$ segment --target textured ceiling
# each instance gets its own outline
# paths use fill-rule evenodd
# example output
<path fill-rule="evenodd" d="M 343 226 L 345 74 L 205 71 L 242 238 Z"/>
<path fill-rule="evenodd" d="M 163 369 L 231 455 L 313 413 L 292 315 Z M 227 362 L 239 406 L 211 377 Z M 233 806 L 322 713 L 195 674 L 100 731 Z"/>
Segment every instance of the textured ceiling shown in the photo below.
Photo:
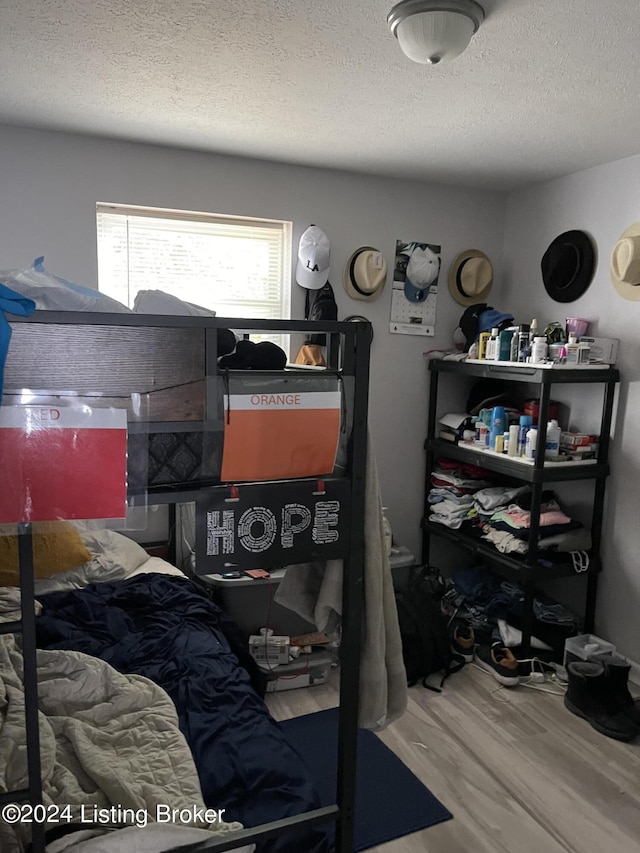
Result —
<path fill-rule="evenodd" d="M 403 56 L 385 21 L 392 0 L 228 0 L 1 0 L 0 5 L 0 122 L 73 131 L 290 162 L 435 181 L 507 189 L 640 153 L 640 14 L 637 0 L 480 0 L 487 17 L 465 53 L 450 64 L 430 68 L 413 64 Z"/>

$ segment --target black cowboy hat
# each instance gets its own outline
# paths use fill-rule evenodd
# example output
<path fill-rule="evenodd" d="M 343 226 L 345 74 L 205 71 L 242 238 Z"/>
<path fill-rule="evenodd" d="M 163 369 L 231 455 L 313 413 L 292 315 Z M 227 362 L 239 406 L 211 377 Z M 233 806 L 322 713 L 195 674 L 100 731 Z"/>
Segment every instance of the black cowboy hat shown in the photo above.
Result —
<path fill-rule="evenodd" d="M 579 230 L 571 230 L 561 234 L 553 240 L 542 257 L 541 268 L 544 286 L 550 297 L 556 301 L 564 303 L 575 301 L 587 290 L 593 278 L 596 264 L 595 249 L 591 239 L 586 232 Z"/>

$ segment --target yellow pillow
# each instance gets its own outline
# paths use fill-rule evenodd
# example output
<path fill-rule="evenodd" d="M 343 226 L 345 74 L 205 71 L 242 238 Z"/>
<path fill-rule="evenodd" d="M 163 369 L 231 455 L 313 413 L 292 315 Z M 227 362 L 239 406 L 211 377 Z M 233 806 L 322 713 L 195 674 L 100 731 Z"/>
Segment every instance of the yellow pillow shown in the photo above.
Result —
<path fill-rule="evenodd" d="M 89 561 L 92 555 L 83 542 L 76 528 L 69 523 L 64 522 L 39 522 L 33 524 L 32 532 L 34 568 L 34 578 L 43 578 L 75 568 Z M 19 586 L 19 558 L 18 535 L 0 535 L 0 586 Z"/>

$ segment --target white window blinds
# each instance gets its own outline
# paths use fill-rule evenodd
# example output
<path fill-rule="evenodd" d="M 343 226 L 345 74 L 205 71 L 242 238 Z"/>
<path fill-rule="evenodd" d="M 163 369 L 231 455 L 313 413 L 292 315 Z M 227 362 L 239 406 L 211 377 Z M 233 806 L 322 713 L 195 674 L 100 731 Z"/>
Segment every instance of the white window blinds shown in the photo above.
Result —
<path fill-rule="evenodd" d="M 218 316 L 266 319 L 290 318 L 291 255 L 291 222 L 252 219 L 191 212 L 134 207 L 99 203 L 97 207 L 97 226 L 99 290 L 132 308 L 139 290 L 163 290 L 181 299 L 216 311 Z"/>

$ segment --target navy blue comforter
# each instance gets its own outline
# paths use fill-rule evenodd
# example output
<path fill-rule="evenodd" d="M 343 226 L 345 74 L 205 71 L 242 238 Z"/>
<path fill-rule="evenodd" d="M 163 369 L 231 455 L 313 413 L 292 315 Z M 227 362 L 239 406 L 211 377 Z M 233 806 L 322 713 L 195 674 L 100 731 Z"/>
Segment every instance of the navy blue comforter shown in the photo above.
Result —
<path fill-rule="evenodd" d="M 40 597 L 44 610 L 37 620 L 39 648 L 72 649 L 101 658 L 123 673 L 136 673 L 151 679 L 167 691 L 176 705 L 182 730 L 194 756 L 206 805 L 225 809 L 225 820 L 238 820 L 248 827 L 318 808 L 319 801 L 298 754 L 289 745 L 254 687 L 260 688 L 246 656 L 234 624 L 195 584 L 180 578 L 151 573 L 120 582 L 90 585 L 84 589 L 55 593 Z M 302 830 L 260 843 L 260 853 L 327 853 L 329 846 L 324 828 Z"/>

